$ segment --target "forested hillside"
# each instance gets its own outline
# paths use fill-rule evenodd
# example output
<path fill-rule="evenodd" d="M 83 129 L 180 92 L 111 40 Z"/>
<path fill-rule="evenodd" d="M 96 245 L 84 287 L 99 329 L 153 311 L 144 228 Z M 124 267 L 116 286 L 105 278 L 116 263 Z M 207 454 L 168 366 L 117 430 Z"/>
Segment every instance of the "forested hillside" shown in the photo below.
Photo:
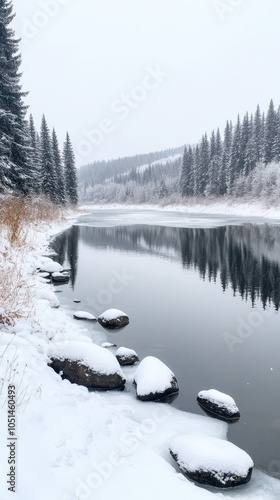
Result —
<path fill-rule="evenodd" d="M 180 203 L 185 200 L 208 199 L 223 197 L 242 197 L 248 199 L 261 199 L 271 202 L 277 202 L 280 192 L 280 107 L 277 111 L 272 100 L 266 114 L 258 106 L 254 114 L 247 113 L 242 118 L 238 115 L 236 123 L 228 121 L 222 134 L 218 128 L 209 135 L 204 134 L 198 144 L 185 146 L 182 156 L 178 155 L 183 148 L 107 162 L 100 162 L 81 168 L 79 183 L 80 197 L 82 201 L 97 203 L 117 202 L 122 203 L 154 203 L 163 202 Z M 158 159 L 154 160 L 156 154 Z"/>
<path fill-rule="evenodd" d="M 177 187 L 173 185 L 175 179 L 177 179 L 181 168 L 181 156 L 183 152 L 183 147 L 182 147 L 146 154 L 142 154 L 131 157 L 126 157 L 108 161 L 100 161 L 82 167 L 79 172 L 79 194 L 82 201 L 105 203 L 109 201 L 124 202 L 145 203 L 151 198 L 157 198 L 161 190 L 163 197 L 166 193 L 166 189 L 172 191 Z"/>

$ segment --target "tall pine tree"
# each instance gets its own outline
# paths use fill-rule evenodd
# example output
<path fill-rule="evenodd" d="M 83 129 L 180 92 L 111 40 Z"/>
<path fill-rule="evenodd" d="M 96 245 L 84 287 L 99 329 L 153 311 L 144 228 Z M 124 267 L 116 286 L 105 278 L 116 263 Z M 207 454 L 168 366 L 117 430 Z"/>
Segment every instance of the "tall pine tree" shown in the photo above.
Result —
<path fill-rule="evenodd" d="M 77 176 L 75 164 L 75 158 L 74 153 L 68 132 L 67 131 L 66 140 L 64 144 L 63 157 L 64 161 L 65 183 L 66 195 L 68 200 L 71 204 L 76 205 L 78 201 L 77 182 Z"/>
<path fill-rule="evenodd" d="M 53 157 L 56 174 L 56 202 L 62 205 L 65 205 L 66 201 L 65 183 L 63 166 L 60 152 L 59 145 L 55 129 L 53 129 L 52 136 L 52 147 Z"/>
<path fill-rule="evenodd" d="M 43 115 L 42 120 L 41 126 L 40 143 L 40 160 L 41 164 L 42 180 L 41 189 L 42 193 L 49 197 L 53 202 L 58 203 L 57 194 L 57 179 L 55 166 L 54 161 L 49 129 L 46 120 L 45 115 Z"/>
<path fill-rule="evenodd" d="M 1 69 L 0 88 L 0 128 L 1 132 L 0 145 L 0 180 L 4 185 L 2 189 L 6 187 L 23 194 L 28 194 L 32 189 L 33 166 L 32 163 L 32 151 L 30 147 L 29 137 L 25 117 L 27 109 L 23 102 L 26 93 L 22 92 L 20 81 L 21 76 L 20 71 L 21 57 L 18 51 L 19 43 L 10 25 L 14 17 L 12 5 L 12 2 L 8 0 L 0 0 L 0 65 Z"/>

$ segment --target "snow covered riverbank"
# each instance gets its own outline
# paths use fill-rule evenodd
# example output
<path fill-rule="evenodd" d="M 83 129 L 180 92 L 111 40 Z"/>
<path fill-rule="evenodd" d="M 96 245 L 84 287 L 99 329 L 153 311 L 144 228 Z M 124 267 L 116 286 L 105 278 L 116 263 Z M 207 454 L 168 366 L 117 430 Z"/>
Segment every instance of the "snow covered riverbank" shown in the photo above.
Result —
<path fill-rule="evenodd" d="M 161 212 L 176 212 L 190 214 L 217 215 L 226 215 L 243 217 L 249 219 L 253 217 L 258 217 L 272 219 L 280 221 L 280 206 L 269 206 L 261 202 L 244 202 L 244 200 L 224 199 L 208 200 L 202 199 L 204 200 L 192 201 L 180 204 L 151 205 L 147 204 L 137 205 L 114 204 L 94 205 L 87 204 L 80 207 L 84 210 L 100 210 L 104 209 L 108 210 L 113 209 L 140 210 L 155 210 Z"/>
<path fill-rule="evenodd" d="M 122 367 L 127 380 L 125 392 L 93 392 L 64 380 L 47 365 L 49 348 L 57 343 L 68 345 L 72 340 L 90 344 L 95 340 L 94 331 L 90 339 L 87 322 L 77 321 L 65 310 L 51 307 L 52 285 L 46 284 L 34 273 L 42 254 L 46 255 L 50 237 L 70 225 L 70 220 L 59 225 L 30 227 L 33 245 L 22 257 L 24 264 L 25 287 L 32 292 L 30 296 L 34 302 L 34 310 L 30 318 L 20 318 L 12 325 L 0 328 L 0 377 L 3 381 L 0 387 L 1 395 L 0 422 L 1 429 L 0 466 L 0 498 L 4 500 L 11 498 L 22 500 L 108 500 L 112 498 L 121 498 L 128 494 L 137 500 L 158 498 L 166 500 L 173 496 L 177 500 L 188 498 L 192 500 L 210 500 L 214 498 L 276 500 L 280 499 L 280 482 L 254 469 L 251 482 L 232 491 L 207 490 L 194 484 L 183 477 L 169 453 L 169 445 L 176 436 L 199 433 L 211 437 L 226 439 L 228 427 L 226 423 L 206 417 L 183 412 L 164 404 L 137 401 L 133 384 L 134 373 L 137 367 Z M 7 390 L 9 382 L 15 386 L 17 392 L 16 417 L 16 452 L 16 494 L 8 492 L 7 475 L 9 471 L 8 458 Z"/>

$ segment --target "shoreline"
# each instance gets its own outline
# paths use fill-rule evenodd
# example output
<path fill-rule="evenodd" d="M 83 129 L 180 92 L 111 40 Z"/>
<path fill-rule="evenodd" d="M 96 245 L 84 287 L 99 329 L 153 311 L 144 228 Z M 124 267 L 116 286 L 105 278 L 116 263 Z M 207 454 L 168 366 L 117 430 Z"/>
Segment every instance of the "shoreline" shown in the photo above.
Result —
<path fill-rule="evenodd" d="M 40 490 L 40 500 L 78 500 L 107 500 L 125 485 L 134 492 L 136 483 L 138 488 L 134 495 L 135 500 L 157 496 L 164 499 L 172 495 L 181 500 L 188 496 L 194 500 L 214 500 L 220 496 L 221 491 L 207 490 L 194 484 L 179 474 L 174 462 L 169 453 L 169 443 L 174 436 L 197 432 L 222 439 L 227 439 L 228 426 L 223 422 L 199 415 L 181 411 L 171 406 L 139 402 L 131 391 L 98 393 L 64 380 L 48 366 L 49 348 L 57 342 L 67 343 L 73 340 L 89 344 L 95 341 L 94 331 L 89 331 L 86 323 L 74 320 L 70 311 L 62 308 L 51 308 L 50 296 L 42 294 L 42 290 L 52 292 L 53 285 L 40 282 L 38 276 L 33 274 L 42 255 L 51 255 L 50 242 L 54 237 L 72 226 L 82 214 L 77 211 L 60 223 L 44 224 L 32 229 L 34 233 L 34 248 L 23 256 L 28 264 L 25 271 L 26 287 L 30 286 L 40 293 L 36 300 L 34 316 L 17 320 L 14 325 L 0 329 L 0 347 L 1 351 L 0 376 L 6 380 L 1 390 L 5 399 L 8 380 L 4 368 L 6 362 L 10 363 L 12 369 L 16 366 L 17 373 L 13 379 L 17 390 L 18 405 L 16 410 L 18 449 L 16 468 L 17 485 L 16 496 L 8 491 L 3 479 L 0 484 L 4 500 L 17 497 L 21 500 L 36 499 Z M 247 500 L 253 496 L 257 500 L 277 500 L 280 495 L 280 481 L 255 469 L 251 482 L 247 487 L 234 490 L 234 499 Z M 0 411 L 1 427 L 5 433 L 7 417 L 6 407 L 1 406 Z M 0 462 L 5 465 L 7 461 L 5 444 L 0 450 Z M 128 368 L 125 372 L 128 385 L 132 383 L 132 372 Z"/>
<path fill-rule="evenodd" d="M 217 215 L 222 215 L 235 216 L 247 218 L 254 217 L 259 217 L 278 220 L 280 221 L 280 205 L 278 206 L 268 207 L 261 203 L 256 203 L 244 202 L 244 200 L 231 200 L 214 201 L 185 204 L 166 204 L 162 205 L 156 204 L 142 204 L 128 205 L 115 203 L 111 204 L 82 204 L 78 207 L 82 210 L 118 210 L 122 209 L 127 210 L 152 210 L 162 212 L 167 212 L 182 213 L 198 215 L 202 214 L 206 216 Z"/>

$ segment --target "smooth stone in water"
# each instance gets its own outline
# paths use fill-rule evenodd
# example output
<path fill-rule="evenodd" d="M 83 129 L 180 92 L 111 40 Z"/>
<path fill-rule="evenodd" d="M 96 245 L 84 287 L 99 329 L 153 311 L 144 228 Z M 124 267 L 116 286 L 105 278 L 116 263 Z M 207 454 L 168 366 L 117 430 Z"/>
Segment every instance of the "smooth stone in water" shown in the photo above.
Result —
<path fill-rule="evenodd" d="M 172 402 L 177 397 L 179 390 L 177 379 L 172 371 L 161 361 L 157 357 L 149 356 L 142 360 L 135 373 L 134 380 L 136 387 L 137 398 L 143 401 L 153 401 Z"/>
<path fill-rule="evenodd" d="M 243 450 L 231 443 L 225 440 L 197 434 L 198 435 L 188 435 L 176 437 L 171 443 L 170 448 L 170 453 L 177 463 L 180 469 L 188 478 L 202 484 L 222 488 L 237 487 L 250 481 L 254 464 L 250 456 Z"/>
<path fill-rule="evenodd" d="M 121 366 L 130 365 L 132 365 L 139 361 L 139 358 L 137 354 L 134 350 L 125 348 L 126 347 L 121 347 L 117 350 L 116 355 L 116 357 L 119 362 Z"/>
<path fill-rule="evenodd" d="M 240 418 L 240 413 L 238 408 L 233 398 L 228 395 L 214 389 L 203 391 L 199 392 L 197 399 L 198 404 L 207 415 L 217 419 L 222 420 L 228 423 L 233 423 L 237 422 Z"/>
<path fill-rule="evenodd" d="M 96 320 L 95 316 L 90 313 L 89 313 L 85 311 L 75 311 L 77 312 L 73 313 L 73 317 L 77 320 L 95 321 L 97 321 Z"/>
<path fill-rule="evenodd" d="M 98 322 L 105 328 L 110 329 L 117 329 L 122 328 L 128 325 L 129 323 L 129 319 L 127 315 L 123 312 L 117 309 L 109 309 L 101 314 L 98 318 Z"/>

